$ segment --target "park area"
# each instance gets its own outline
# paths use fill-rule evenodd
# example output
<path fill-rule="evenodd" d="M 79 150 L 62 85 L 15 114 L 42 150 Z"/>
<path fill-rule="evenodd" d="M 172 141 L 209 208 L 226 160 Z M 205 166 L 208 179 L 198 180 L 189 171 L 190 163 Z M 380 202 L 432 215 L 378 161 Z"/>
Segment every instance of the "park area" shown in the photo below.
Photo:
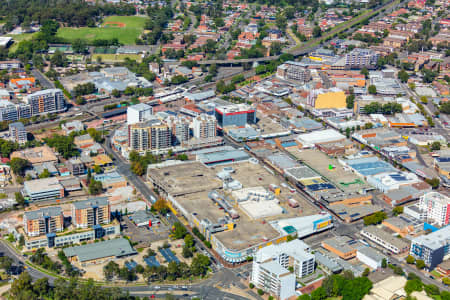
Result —
<path fill-rule="evenodd" d="M 120 43 L 127 45 L 135 44 L 135 40 L 140 36 L 143 31 L 146 18 L 137 16 L 111 16 L 104 19 L 104 21 L 100 27 L 93 27 L 95 28 L 87 27 L 76 28 L 70 27 L 61 27 L 58 31 L 57 36 L 65 39 L 70 42 L 76 39 L 83 39 L 89 41 L 100 39 L 104 39 L 109 40 L 114 38 L 118 39 Z"/>

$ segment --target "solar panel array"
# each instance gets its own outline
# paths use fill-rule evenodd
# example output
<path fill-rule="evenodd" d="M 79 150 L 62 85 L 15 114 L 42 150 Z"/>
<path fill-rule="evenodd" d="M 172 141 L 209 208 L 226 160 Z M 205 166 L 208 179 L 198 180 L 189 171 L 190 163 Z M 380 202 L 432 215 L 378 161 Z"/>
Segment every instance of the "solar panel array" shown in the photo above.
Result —
<path fill-rule="evenodd" d="M 129 261 L 131 262 L 126 262 L 125 265 L 129 271 L 130 271 L 136 268 L 137 264 L 135 261 Z"/>
<path fill-rule="evenodd" d="M 157 261 L 155 256 L 149 256 L 151 257 L 144 258 L 145 263 L 150 267 L 154 266 L 156 267 L 160 266 L 159 262 Z"/>
<path fill-rule="evenodd" d="M 179 263 L 179 261 L 177 257 L 174 254 L 169 248 L 162 248 L 158 251 L 162 254 L 166 261 L 170 263 L 170 262 L 175 261 L 177 263 Z"/>

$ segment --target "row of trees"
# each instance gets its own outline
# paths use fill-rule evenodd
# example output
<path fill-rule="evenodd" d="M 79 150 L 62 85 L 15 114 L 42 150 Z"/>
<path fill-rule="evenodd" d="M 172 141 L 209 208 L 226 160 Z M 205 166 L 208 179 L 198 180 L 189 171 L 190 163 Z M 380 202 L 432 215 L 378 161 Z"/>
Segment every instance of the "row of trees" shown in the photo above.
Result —
<path fill-rule="evenodd" d="M 50 285 L 46 277 L 37 280 L 33 282 L 31 276 L 26 272 L 24 272 L 12 283 L 10 291 L 11 298 L 22 300 L 54 299 L 57 300 L 85 300 L 100 299 L 123 300 L 139 300 L 139 297 L 130 296 L 122 291 L 120 288 L 109 288 L 105 287 L 99 288 L 91 278 L 86 282 L 79 282 L 77 279 L 73 278 L 67 281 L 59 278 L 55 280 L 54 284 Z"/>
<path fill-rule="evenodd" d="M 387 218 L 387 214 L 385 212 L 381 211 L 380 211 L 368 216 L 367 216 L 363 218 L 364 222 L 364 225 L 369 226 L 367 225 L 372 225 L 379 224 L 385 219 Z"/>
<path fill-rule="evenodd" d="M 97 90 L 94 83 L 90 82 L 89 83 L 81 84 L 74 87 L 73 93 L 75 97 L 79 96 L 88 95 L 93 93 Z"/>
<path fill-rule="evenodd" d="M 82 1 L 72 0 L 63 1 L 63 0 L 48 1 L 30 0 L 18 0 L 10 2 L 0 2 L 0 10 L 6 21 L 4 27 L 4 31 L 10 31 L 16 26 L 20 25 L 26 30 L 31 27 L 32 22 L 37 22 L 41 24 L 48 20 L 55 20 L 71 26 L 95 26 L 95 21 L 100 19 L 101 15 L 134 15 L 136 11 L 133 5 L 123 3 L 119 5 L 92 3 Z"/>
<path fill-rule="evenodd" d="M 364 112 L 367 114 L 373 114 L 380 113 L 388 115 L 391 115 L 397 113 L 401 113 L 403 110 L 401 104 L 392 102 L 384 104 L 381 104 L 377 102 L 374 102 L 364 106 Z"/>
<path fill-rule="evenodd" d="M 118 279 L 126 281 L 133 281 L 137 279 L 137 274 L 142 274 L 143 278 L 148 282 L 165 281 L 165 280 L 174 281 L 180 278 L 186 279 L 192 276 L 204 276 L 208 272 L 210 261 L 208 257 L 199 253 L 192 259 L 191 266 L 183 262 L 177 263 L 173 261 L 166 266 L 162 265 L 157 267 L 153 266 L 148 266 L 144 267 L 138 264 L 135 268 L 129 269 L 125 266 L 121 267 L 116 263 L 112 261 L 105 265 L 103 269 L 104 276 L 108 280 Z M 155 254 L 152 250 L 152 256 Z"/>

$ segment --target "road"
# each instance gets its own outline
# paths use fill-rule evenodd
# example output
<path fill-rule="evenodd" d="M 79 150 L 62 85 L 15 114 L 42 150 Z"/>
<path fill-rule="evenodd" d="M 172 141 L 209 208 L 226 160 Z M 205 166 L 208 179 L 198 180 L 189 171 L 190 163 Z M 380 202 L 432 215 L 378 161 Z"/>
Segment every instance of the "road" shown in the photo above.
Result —
<path fill-rule="evenodd" d="M 132 173 L 130 169 L 130 165 L 124 162 L 120 156 L 112 149 L 110 139 L 110 135 L 106 139 L 105 148 L 107 153 L 112 155 L 115 159 L 114 163 L 117 165 L 117 171 L 126 177 L 147 200 L 149 200 L 153 197 L 158 197 L 150 189 L 136 174 Z"/>
<path fill-rule="evenodd" d="M 49 80 L 46 76 L 37 69 L 33 68 L 31 71 L 33 75 L 40 83 L 43 87 L 47 89 L 51 89 L 55 88 L 55 86 L 53 82 Z"/>
<path fill-rule="evenodd" d="M 21 256 L 16 253 L 5 241 L 1 240 L 0 241 L 0 252 L 2 252 L 7 256 L 13 259 L 15 265 L 25 265 L 25 259 Z M 52 276 L 46 274 L 29 266 L 26 266 L 26 270 L 30 275 L 32 278 L 36 280 L 44 277 L 48 278 L 50 284 L 53 284 L 56 278 Z"/>

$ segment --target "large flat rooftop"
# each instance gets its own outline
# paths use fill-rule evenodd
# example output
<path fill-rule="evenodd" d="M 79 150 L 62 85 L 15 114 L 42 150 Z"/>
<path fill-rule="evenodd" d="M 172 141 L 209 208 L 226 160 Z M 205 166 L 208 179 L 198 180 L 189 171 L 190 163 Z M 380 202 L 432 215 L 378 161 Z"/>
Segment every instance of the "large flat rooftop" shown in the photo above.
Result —
<path fill-rule="evenodd" d="M 148 178 L 155 184 L 162 188 L 164 191 L 173 196 L 205 192 L 207 193 L 214 189 L 222 188 L 222 182 L 215 176 L 215 172 L 200 162 L 188 162 L 167 166 L 163 165 L 154 167 L 148 170 Z"/>
<path fill-rule="evenodd" d="M 314 149 L 300 150 L 294 149 L 290 153 L 321 175 L 340 189 L 345 192 L 353 192 L 361 190 L 369 189 L 370 185 L 368 184 L 358 176 L 350 170 L 346 170 L 336 159 L 331 158 L 324 153 Z"/>
<path fill-rule="evenodd" d="M 213 223 L 229 215 L 208 197 L 209 192 L 214 189 L 228 197 L 234 210 L 239 214 L 239 218 L 234 220 L 236 227 L 232 230 L 216 233 L 212 235 L 219 240 L 226 248 L 238 251 L 278 238 L 281 234 L 270 225 L 268 221 L 311 215 L 319 212 L 308 202 L 296 193 L 290 193 L 288 189 L 282 186 L 279 178 L 271 174 L 263 165 L 246 161 L 222 166 L 207 167 L 199 163 L 187 163 L 185 167 L 181 164 L 172 167 L 157 169 L 149 169 L 149 176 L 155 177 L 161 176 L 174 186 L 169 187 L 177 191 L 182 186 L 186 185 L 191 192 L 175 195 L 174 199 L 182 209 L 188 219 L 193 216 L 200 221 L 206 219 Z M 280 205 L 286 213 L 270 216 L 256 220 L 249 217 L 239 206 L 233 197 L 231 192 L 225 192 L 222 188 L 222 182 L 217 178 L 216 174 L 222 171 L 225 167 L 234 169 L 230 176 L 241 183 L 244 188 L 264 187 L 268 189 L 270 184 L 277 184 L 281 189 L 281 193 L 277 197 L 280 201 Z M 287 201 L 291 196 L 299 203 L 300 207 L 296 208 L 289 207 Z M 194 181 L 188 174 L 189 171 L 193 174 L 202 173 Z M 186 177 L 189 182 L 180 182 Z M 189 185 L 196 185 L 194 188 Z"/>

